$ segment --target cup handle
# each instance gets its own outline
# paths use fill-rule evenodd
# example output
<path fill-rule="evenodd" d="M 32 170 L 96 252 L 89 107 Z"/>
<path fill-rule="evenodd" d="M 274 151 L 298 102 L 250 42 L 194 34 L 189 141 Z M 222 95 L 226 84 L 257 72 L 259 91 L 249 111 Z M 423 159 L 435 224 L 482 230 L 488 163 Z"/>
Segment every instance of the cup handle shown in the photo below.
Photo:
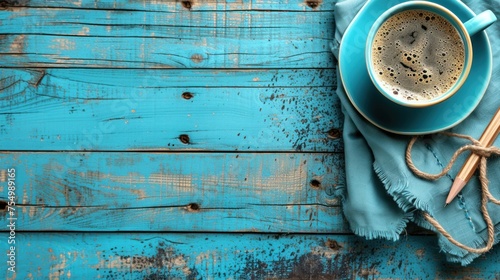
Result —
<path fill-rule="evenodd" d="M 465 21 L 464 25 L 470 37 L 477 33 L 485 29 L 495 22 L 497 18 L 494 13 L 490 10 L 487 10 L 475 16 L 466 22 Z"/>

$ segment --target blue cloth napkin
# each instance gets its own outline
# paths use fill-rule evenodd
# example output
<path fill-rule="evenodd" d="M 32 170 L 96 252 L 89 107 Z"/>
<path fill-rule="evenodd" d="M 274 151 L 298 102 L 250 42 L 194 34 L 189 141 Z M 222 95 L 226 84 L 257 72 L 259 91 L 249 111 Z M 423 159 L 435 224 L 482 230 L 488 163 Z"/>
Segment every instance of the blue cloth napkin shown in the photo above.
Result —
<path fill-rule="evenodd" d="M 368 239 L 379 238 L 397 240 L 409 221 L 431 230 L 437 230 L 422 217 L 424 212 L 435 218 L 454 239 L 468 246 L 479 248 L 486 246 L 487 237 L 486 225 L 480 210 L 481 193 L 478 178 L 474 177 L 451 204 L 444 208 L 445 201 L 453 180 L 466 159 L 467 154 L 462 155 L 447 175 L 435 181 L 431 181 L 419 178 L 408 168 L 405 159 L 405 153 L 410 137 L 388 133 L 372 125 L 358 113 L 349 101 L 340 82 L 336 93 L 340 99 L 345 117 L 343 135 L 345 146 L 346 176 L 346 186 L 337 189 L 337 194 L 342 197 L 344 214 L 354 233 Z M 487 29 L 493 53 L 493 69 L 492 80 L 482 101 L 473 113 L 464 121 L 449 131 L 472 136 L 477 140 L 500 105 L 500 23 L 497 22 Z M 465 140 L 438 134 L 431 134 L 421 138 L 415 145 L 412 155 L 415 165 L 423 171 L 431 173 L 439 173 L 448 162 L 455 151 L 462 146 L 469 143 Z M 343 33 L 351 21 L 364 4 L 366 0 L 340 0 L 336 5 L 335 13 L 336 23 L 336 39 L 332 46 L 333 53 L 338 56 L 338 49 Z M 454 245 L 446 238 L 437 232 L 438 243 L 441 251 L 445 253 L 448 261 L 460 263 L 465 266 L 478 256 Z M 500 198 L 500 157 L 491 157 L 488 161 L 488 176 L 490 183 L 490 191 L 494 197 Z M 481 1 L 463 0 L 476 14 L 490 8 L 499 18 L 500 8 L 500 0 L 487 0 Z M 496 230 L 495 244 L 500 236 L 500 206 L 489 203 L 488 208 Z M 498 138 L 493 145 L 500 146 Z"/>

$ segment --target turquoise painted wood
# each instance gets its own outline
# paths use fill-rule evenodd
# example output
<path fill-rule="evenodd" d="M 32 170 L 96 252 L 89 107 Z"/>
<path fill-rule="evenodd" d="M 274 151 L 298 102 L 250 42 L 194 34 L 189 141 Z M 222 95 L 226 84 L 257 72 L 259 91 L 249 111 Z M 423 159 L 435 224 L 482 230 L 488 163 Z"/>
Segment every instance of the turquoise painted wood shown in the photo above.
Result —
<path fill-rule="evenodd" d="M 340 139 L 341 113 L 334 91 L 334 71 L 326 69 L 290 70 L 215 71 L 211 70 L 188 71 L 184 70 L 114 70 L 56 69 L 36 70 L 1 69 L 0 87 L 4 92 L 0 97 L 0 146 L 7 150 L 198 150 L 247 151 L 343 151 Z M 189 141 L 181 141 L 180 135 L 188 135 Z"/>
<path fill-rule="evenodd" d="M 17 279 L 465 279 L 494 279 L 500 276 L 497 268 L 490 260 L 500 258 L 499 251 L 491 252 L 476 261 L 474 268 L 451 265 L 444 262 L 438 252 L 432 249 L 436 244 L 433 236 L 416 236 L 403 240 L 400 244 L 387 241 L 368 241 L 349 235 L 295 235 L 256 234 L 128 233 L 84 233 L 76 235 L 65 233 L 27 233 L 18 235 L 17 244 L 25 248 L 23 253 L 32 256 L 19 262 Z M 5 263 L 7 259 L 5 254 L 0 254 L 0 262 Z M 7 234 L 1 234 L 0 239 L 4 240 Z"/>
<path fill-rule="evenodd" d="M 0 183 L 3 188 L 0 200 L 7 201 L 8 170 L 14 168 L 16 181 L 17 224 L 20 229 L 32 231 L 123 231 L 262 232 L 348 232 L 338 201 L 333 195 L 335 188 L 345 184 L 341 155 L 328 153 L 260 153 L 110 153 L 106 152 L 78 153 L 41 152 L 33 153 L 9 153 L 0 154 Z M 0 216 L 0 224 L 8 224 L 10 215 Z"/>
<path fill-rule="evenodd" d="M 20 7 L 41 7 L 64 8 L 91 9 L 121 10 L 134 11 L 164 11 L 180 13 L 202 11 L 257 11 L 261 10 L 266 11 L 283 11 L 287 12 L 308 11 L 333 11 L 336 1 L 310 0 L 305 1 L 291 0 L 272 1 L 252 0 L 230 0 L 226 1 L 214 0 L 191 0 L 187 1 L 175 0 L 171 1 L 153 0 L 135 0 L 131 1 L 101 0 L 97 1 L 91 0 L 79 0 L 75 1 L 61 0 L 16 0 L 14 1 L 8 1 L 5 8 L 9 10 L 13 10 Z"/>
<path fill-rule="evenodd" d="M 333 91 L 337 88 L 336 63 L 328 48 L 334 34 L 334 1 L 316 0 L 171 0 L 2 0 L 0 6 L 0 226 L 0 278 L 5 279 L 462 279 L 500 279 L 497 267 L 500 252 L 495 249 L 465 268 L 446 263 L 438 249 L 435 236 L 418 228 L 409 229 L 399 242 L 367 241 L 352 235 L 341 211 L 341 201 L 334 196 L 335 188 L 345 186 L 342 135 L 342 111 Z"/>
<path fill-rule="evenodd" d="M 303 12 L 273 12 L 229 10 L 196 12 L 191 10 L 179 12 L 131 11 L 73 9 L 17 8 L 0 12 L 0 21 L 4 22 L 0 44 L 2 52 L 1 66 L 16 67 L 91 67 L 134 68 L 315 68 L 334 67 L 329 45 L 334 35 L 331 31 L 334 24 L 331 11 Z"/>

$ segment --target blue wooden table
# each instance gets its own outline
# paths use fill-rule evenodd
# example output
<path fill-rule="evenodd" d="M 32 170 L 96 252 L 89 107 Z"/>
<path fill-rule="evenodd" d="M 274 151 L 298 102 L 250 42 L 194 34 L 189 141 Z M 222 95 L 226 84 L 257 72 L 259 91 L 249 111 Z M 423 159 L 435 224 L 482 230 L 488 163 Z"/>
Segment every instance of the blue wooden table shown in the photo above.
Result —
<path fill-rule="evenodd" d="M 447 263 L 439 252 L 436 237 L 415 227 L 405 232 L 400 241 L 367 241 L 351 234 L 334 191 L 345 183 L 343 162 L 342 115 L 334 90 L 337 86 L 336 62 L 328 49 L 334 35 L 334 1 L 266 0 L 201 1 L 147 0 L 6 0 L 0 2 L 0 234 L 0 278 L 15 279 L 418 279 L 499 279 L 498 264 L 500 252 L 494 249 L 467 267 Z"/>

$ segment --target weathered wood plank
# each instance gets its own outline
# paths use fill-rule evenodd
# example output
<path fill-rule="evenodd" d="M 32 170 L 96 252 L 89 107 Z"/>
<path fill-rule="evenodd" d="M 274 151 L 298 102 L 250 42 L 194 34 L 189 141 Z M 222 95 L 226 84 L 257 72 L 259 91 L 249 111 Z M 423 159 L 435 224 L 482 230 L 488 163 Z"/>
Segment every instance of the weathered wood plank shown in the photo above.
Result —
<path fill-rule="evenodd" d="M 0 84 L 0 149 L 5 150 L 202 150 L 245 151 L 343 151 L 340 136 L 342 113 L 336 96 L 333 70 L 270 70 L 248 71 L 124 70 L 47 69 L 31 70 L 2 69 Z M 182 139 L 181 134 L 190 138 Z"/>
<path fill-rule="evenodd" d="M 494 250 L 479 258 L 467 267 L 446 263 L 438 251 L 435 236 L 409 236 L 397 242 L 383 241 L 367 241 L 351 235 L 284 235 L 240 234 L 144 233 L 136 234 L 124 233 L 100 234 L 42 233 L 17 233 L 16 238 L 16 274 L 7 271 L 7 253 L 0 254 L 0 261 L 4 266 L 0 273 L 6 276 L 2 279 L 498 279 L 499 274 L 497 261 L 500 257 L 500 250 Z M 1 233 L 0 240 L 7 242 L 7 233 Z"/>
<path fill-rule="evenodd" d="M 33 86 L 60 87 L 62 91 L 72 90 L 81 94 L 91 94 L 101 90 L 104 94 L 110 89 L 119 87 L 121 91 L 130 88 L 138 88 L 142 89 L 155 88 L 159 89 L 168 88 L 186 89 L 186 87 L 197 88 L 217 88 L 221 87 L 228 88 L 234 87 L 239 88 L 298 88 L 337 87 L 337 78 L 335 68 L 331 69 L 214 69 L 207 70 L 201 69 L 67 69 L 18 69 L 0 68 L 2 92 L 11 83 L 24 81 Z M 88 89 L 82 87 L 86 85 Z"/>
<path fill-rule="evenodd" d="M 135 0 L 131 1 L 101 0 L 98 1 L 92 0 L 5 0 L 2 3 L 2 7 L 6 9 L 14 7 L 48 7 L 61 8 L 94 9 L 106 9 L 136 11 L 160 11 L 179 12 L 188 10 L 192 12 L 203 11 L 213 11 L 238 10 L 243 12 L 255 10 L 282 11 L 292 12 L 297 11 L 324 11 L 333 10 L 336 1 L 310 0 L 282 0 L 278 1 L 270 0 L 233 0 L 229 1 L 215 0 L 190 0 L 186 1 L 180 0 Z"/>
<path fill-rule="evenodd" d="M 0 11 L 0 67 L 78 67 L 133 68 L 334 68 L 334 60 L 329 48 L 329 43 L 333 40 L 334 21 L 332 12 L 281 12 L 259 11 L 220 11 L 195 13 L 188 11 L 178 13 L 160 12 L 140 12 L 105 10 L 25 8 Z"/>
<path fill-rule="evenodd" d="M 7 189 L 8 169 L 15 168 L 15 196 L 18 229 L 36 231 L 192 231 L 226 232 L 230 231 L 269 232 L 348 232 L 338 201 L 333 195 L 334 189 L 344 183 L 342 154 L 302 153 L 147 153 L 0 153 L 0 200 L 5 202 L 9 200 Z M 7 223 L 10 216 L 6 210 L 0 218 L 0 223 Z"/>

